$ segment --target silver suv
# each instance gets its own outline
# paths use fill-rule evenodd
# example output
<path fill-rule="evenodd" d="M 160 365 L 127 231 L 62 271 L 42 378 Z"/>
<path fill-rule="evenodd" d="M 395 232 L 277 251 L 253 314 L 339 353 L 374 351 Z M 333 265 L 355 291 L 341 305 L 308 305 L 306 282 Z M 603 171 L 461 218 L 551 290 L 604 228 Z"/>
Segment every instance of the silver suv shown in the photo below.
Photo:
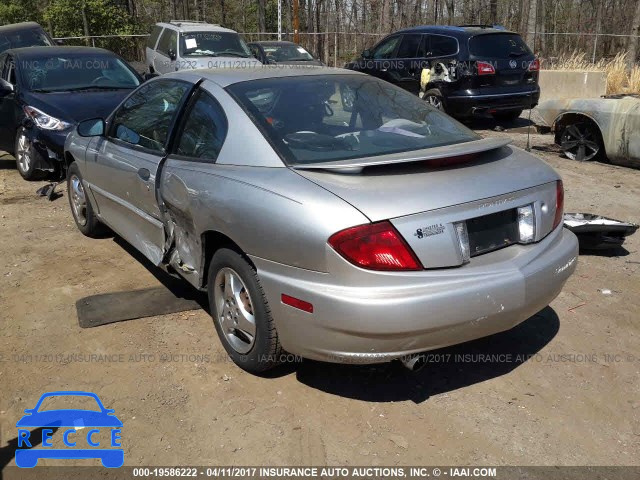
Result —
<path fill-rule="evenodd" d="M 168 23 L 157 23 L 153 28 L 147 43 L 145 54 L 146 65 L 150 73 L 162 74 L 186 69 L 258 66 L 262 64 L 253 57 L 250 50 L 245 42 L 236 31 L 228 29 L 216 24 L 187 20 L 172 20 Z"/>

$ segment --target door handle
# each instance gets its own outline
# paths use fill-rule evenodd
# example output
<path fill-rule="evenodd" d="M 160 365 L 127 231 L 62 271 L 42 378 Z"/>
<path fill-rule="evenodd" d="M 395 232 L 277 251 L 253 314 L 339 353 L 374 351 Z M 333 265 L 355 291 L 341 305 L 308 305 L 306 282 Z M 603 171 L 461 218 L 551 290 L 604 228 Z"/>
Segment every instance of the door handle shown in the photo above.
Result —
<path fill-rule="evenodd" d="M 140 168 L 137 173 L 140 178 L 145 181 L 148 181 L 150 177 L 150 172 L 148 169 L 144 168 Z"/>

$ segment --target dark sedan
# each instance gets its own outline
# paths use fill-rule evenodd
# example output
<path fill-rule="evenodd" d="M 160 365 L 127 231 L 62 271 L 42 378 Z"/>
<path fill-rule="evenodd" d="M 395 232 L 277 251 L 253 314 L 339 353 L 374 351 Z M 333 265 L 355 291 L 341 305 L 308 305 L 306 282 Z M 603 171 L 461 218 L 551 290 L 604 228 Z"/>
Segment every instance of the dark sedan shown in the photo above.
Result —
<path fill-rule="evenodd" d="M 6 50 L 0 56 L 0 149 L 15 155 L 18 171 L 27 180 L 37 179 L 52 173 L 60 178 L 64 177 L 63 147 L 67 135 L 75 124 L 84 119 L 106 115 L 116 107 L 130 91 L 140 85 L 142 79 L 125 61 L 113 53 L 103 49 L 84 47 L 31 47 Z"/>
<path fill-rule="evenodd" d="M 302 47 L 292 42 L 284 41 L 261 41 L 249 43 L 248 45 L 254 57 L 264 64 L 295 65 L 311 65 L 320 66 L 325 65 L 319 60 L 314 58 L 312 54 Z"/>
<path fill-rule="evenodd" d="M 24 22 L 0 26 L 0 53 L 12 48 L 18 48 L 34 46 L 53 46 L 55 43 L 52 38 L 48 35 L 40 25 L 34 22 Z"/>

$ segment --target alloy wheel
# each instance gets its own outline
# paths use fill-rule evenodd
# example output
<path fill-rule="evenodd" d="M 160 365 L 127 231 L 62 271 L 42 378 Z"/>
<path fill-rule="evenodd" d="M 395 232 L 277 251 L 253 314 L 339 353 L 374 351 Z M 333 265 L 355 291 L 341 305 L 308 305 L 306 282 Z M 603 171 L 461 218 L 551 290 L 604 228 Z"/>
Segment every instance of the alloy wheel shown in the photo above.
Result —
<path fill-rule="evenodd" d="M 30 142 L 25 133 L 23 132 L 19 134 L 17 145 L 16 156 L 17 164 L 21 171 L 25 173 L 29 171 L 31 164 L 31 153 Z"/>
<path fill-rule="evenodd" d="M 77 175 L 71 175 L 70 182 L 71 187 L 70 191 L 71 203 L 74 216 L 77 222 L 82 226 L 86 225 L 87 221 L 86 213 L 87 211 L 87 201 L 82 182 Z"/>
<path fill-rule="evenodd" d="M 565 155 L 572 160 L 585 161 L 591 160 L 597 156 L 600 151 L 600 146 L 598 134 L 592 126 L 586 123 L 576 123 L 566 127 L 562 134 L 560 145 Z"/>
<path fill-rule="evenodd" d="M 220 269 L 216 276 L 214 286 L 214 297 L 216 318 L 227 341 L 235 351 L 241 354 L 249 353 L 255 343 L 256 327 L 253 305 L 246 286 L 238 274 L 231 268 L 225 267 Z"/>

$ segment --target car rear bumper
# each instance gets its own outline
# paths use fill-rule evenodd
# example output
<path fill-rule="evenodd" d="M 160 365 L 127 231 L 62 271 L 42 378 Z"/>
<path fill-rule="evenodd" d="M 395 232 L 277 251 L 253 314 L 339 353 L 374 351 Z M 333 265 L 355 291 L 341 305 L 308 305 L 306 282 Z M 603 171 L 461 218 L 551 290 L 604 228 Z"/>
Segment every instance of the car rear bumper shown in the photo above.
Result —
<path fill-rule="evenodd" d="M 476 266 L 407 273 L 403 275 L 389 274 L 376 274 L 375 285 L 354 286 L 334 284 L 329 274 L 302 270 L 253 257 L 276 325 L 282 346 L 287 352 L 307 358 L 340 363 L 380 363 L 416 353 L 464 342 L 510 329 L 545 308 L 560 292 L 565 282 L 576 268 L 578 245 L 575 235 L 560 227 L 536 245 L 514 246 L 480 257 Z M 281 303 L 282 293 L 313 303 L 313 313 L 307 313 Z M 487 261 L 490 254 L 499 260 L 494 263 Z"/>
<path fill-rule="evenodd" d="M 489 94 L 479 93 L 471 93 L 459 92 L 453 93 L 447 97 L 446 102 L 447 113 L 453 116 L 462 117 L 466 117 L 496 113 L 529 109 L 535 107 L 538 103 L 541 89 L 537 88 L 533 90 L 529 90 L 505 93 L 493 93 Z"/>

